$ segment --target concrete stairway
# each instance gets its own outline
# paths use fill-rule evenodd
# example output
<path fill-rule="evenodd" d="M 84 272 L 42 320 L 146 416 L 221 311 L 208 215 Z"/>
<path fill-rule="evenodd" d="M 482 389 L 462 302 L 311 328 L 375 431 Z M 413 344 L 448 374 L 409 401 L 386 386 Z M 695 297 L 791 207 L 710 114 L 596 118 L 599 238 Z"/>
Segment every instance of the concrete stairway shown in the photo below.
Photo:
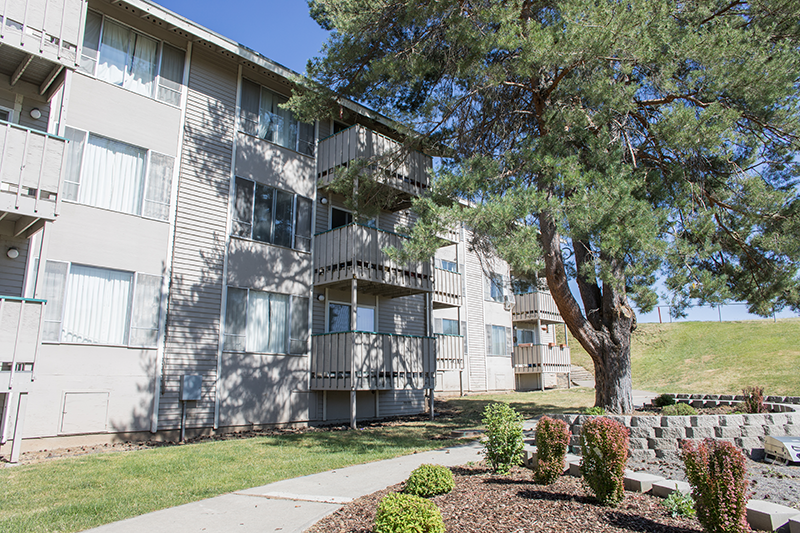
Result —
<path fill-rule="evenodd" d="M 581 386 L 594 387 L 595 383 L 593 375 L 583 367 L 576 365 L 571 365 L 571 380 L 573 384 L 577 386 Z"/>

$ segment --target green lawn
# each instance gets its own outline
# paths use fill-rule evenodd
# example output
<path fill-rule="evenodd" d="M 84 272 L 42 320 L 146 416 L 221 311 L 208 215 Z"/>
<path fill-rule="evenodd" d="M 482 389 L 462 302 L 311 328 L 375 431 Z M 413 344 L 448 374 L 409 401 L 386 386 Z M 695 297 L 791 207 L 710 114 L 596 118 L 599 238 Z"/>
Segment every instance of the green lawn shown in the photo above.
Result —
<path fill-rule="evenodd" d="M 0 469 L 0 532 L 74 532 L 137 515 L 279 480 L 446 446 L 456 443 L 446 438 L 453 429 L 479 426 L 482 409 L 491 401 L 508 402 L 527 417 L 549 412 L 574 412 L 593 403 L 594 394 L 592 389 L 573 389 L 568 391 L 559 391 L 471 396 L 439 402 L 444 414 L 434 422 L 418 421 L 394 426 L 367 428 L 356 431 L 311 431 L 298 434 L 207 442 L 139 451 L 109 453 L 52 460 L 37 464 Z"/>
<path fill-rule="evenodd" d="M 769 395 L 800 395 L 800 375 L 797 365 L 800 360 L 800 318 L 789 319 L 724 322 L 678 322 L 670 324 L 640 324 L 633 336 L 632 357 L 632 374 L 634 388 L 659 392 L 739 393 L 745 386 L 762 386 Z M 594 372 L 591 360 L 574 339 L 570 338 L 572 361 Z"/>

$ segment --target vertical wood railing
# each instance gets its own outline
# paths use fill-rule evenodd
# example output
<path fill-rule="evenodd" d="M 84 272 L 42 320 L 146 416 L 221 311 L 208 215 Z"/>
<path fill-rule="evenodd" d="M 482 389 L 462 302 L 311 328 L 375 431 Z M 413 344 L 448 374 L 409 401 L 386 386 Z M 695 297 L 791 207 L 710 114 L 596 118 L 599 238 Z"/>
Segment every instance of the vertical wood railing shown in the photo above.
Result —
<path fill-rule="evenodd" d="M 460 273 L 438 268 L 434 268 L 433 302 L 441 306 L 460 307 L 462 299 L 462 277 Z"/>
<path fill-rule="evenodd" d="M 461 335 L 436 334 L 436 369 L 445 371 L 450 370 L 459 370 L 464 369 L 464 337 Z"/>
<path fill-rule="evenodd" d="M 521 344 L 514 347 L 512 358 L 512 364 L 516 373 L 565 373 L 570 371 L 571 365 L 570 350 L 568 346 L 562 345 Z"/>
<path fill-rule="evenodd" d="M 436 341 L 434 337 L 388 334 L 354 331 L 313 335 L 310 366 L 312 390 L 379 390 L 402 389 L 428 389 L 434 386 L 436 367 Z"/>
<path fill-rule="evenodd" d="M 74 68 L 79 64 L 85 0 L 7 0 L 0 3 L 0 40 L 6 44 L 23 49 L 69 68 Z"/>
<path fill-rule="evenodd" d="M 29 299 L 5 296 L 0 296 L 0 371 L 8 380 L 2 386 L 7 386 L 7 390 L 13 390 L 15 383 L 16 375 L 21 372 L 25 373 L 28 380 L 32 380 L 41 339 L 44 315 L 45 300 Z"/>
<path fill-rule="evenodd" d="M 547 322 L 555 322 L 562 323 L 563 320 L 557 307 L 552 297 L 549 292 L 534 292 L 515 296 L 515 305 L 512 311 L 512 321 L 532 321 L 539 320 Z"/>

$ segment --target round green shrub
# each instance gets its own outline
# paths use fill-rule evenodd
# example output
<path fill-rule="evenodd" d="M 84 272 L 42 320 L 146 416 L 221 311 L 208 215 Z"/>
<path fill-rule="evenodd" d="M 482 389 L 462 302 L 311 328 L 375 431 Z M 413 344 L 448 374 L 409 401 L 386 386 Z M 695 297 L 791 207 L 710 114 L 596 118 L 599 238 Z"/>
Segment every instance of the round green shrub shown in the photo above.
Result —
<path fill-rule="evenodd" d="M 482 422 L 486 426 L 485 437 L 485 455 L 494 472 L 502 474 L 508 474 L 512 466 L 520 465 L 524 446 L 523 433 L 523 417 L 506 403 L 490 403 L 485 407 Z"/>
<path fill-rule="evenodd" d="M 375 533 L 445 533 L 445 527 L 441 514 L 437 506 L 431 501 L 414 495 L 398 493 L 390 493 L 381 500 L 376 514 L 374 530 Z"/>
<path fill-rule="evenodd" d="M 410 494 L 422 497 L 429 497 L 447 493 L 453 490 L 454 486 L 454 480 L 452 472 L 446 467 L 439 465 L 427 464 L 423 464 L 412 472 L 406 482 L 404 492 Z"/>
<path fill-rule="evenodd" d="M 592 416 L 602 416 L 606 414 L 606 410 L 602 407 L 598 406 L 595 406 L 584 409 L 584 414 Z"/>
<path fill-rule="evenodd" d="M 668 406 L 676 404 L 675 398 L 673 395 L 664 393 L 660 395 L 652 400 L 652 405 L 662 408 Z"/>
<path fill-rule="evenodd" d="M 666 416 L 686 416 L 697 415 L 697 410 L 689 404 L 683 403 L 678 403 L 664 407 L 661 411 L 661 415 Z"/>

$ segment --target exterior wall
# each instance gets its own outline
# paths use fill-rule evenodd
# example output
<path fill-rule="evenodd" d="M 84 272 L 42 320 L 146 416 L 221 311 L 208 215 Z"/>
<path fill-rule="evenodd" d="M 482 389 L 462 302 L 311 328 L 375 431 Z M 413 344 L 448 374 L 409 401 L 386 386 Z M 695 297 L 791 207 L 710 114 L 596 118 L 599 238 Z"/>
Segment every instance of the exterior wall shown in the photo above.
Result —
<path fill-rule="evenodd" d="M 0 237 L 0 295 L 19 297 L 23 296 L 25 279 L 26 262 L 26 258 L 28 254 L 29 240 Z M 13 247 L 19 251 L 19 256 L 15 259 L 10 259 L 7 255 L 7 251 Z"/>
<path fill-rule="evenodd" d="M 483 269 L 477 256 L 473 253 L 467 253 L 465 257 L 465 276 L 466 282 L 465 303 L 467 322 L 468 352 L 465 356 L 465 372 L 468 377 L 465 384 L 468 391 L 483 391 L 488 390 L 488 373 L 485 352 L 485 326 L 483 298 Z"/>
<path fill-rule="evenodd" d="M 13 114 L 12 122 L 23 126 L 41 131 L 48 131 L 48 121 L 50 110 L 50 105 L 46 98 L 38 94 L 38 87 L 21 81 L 13 86 L 9 86 L 7 78 L 0 80 L 0 107 L 12 110 Z M 29 113 L 35 108 L 41 112 L 41 118 L 33 119 Z"/>

